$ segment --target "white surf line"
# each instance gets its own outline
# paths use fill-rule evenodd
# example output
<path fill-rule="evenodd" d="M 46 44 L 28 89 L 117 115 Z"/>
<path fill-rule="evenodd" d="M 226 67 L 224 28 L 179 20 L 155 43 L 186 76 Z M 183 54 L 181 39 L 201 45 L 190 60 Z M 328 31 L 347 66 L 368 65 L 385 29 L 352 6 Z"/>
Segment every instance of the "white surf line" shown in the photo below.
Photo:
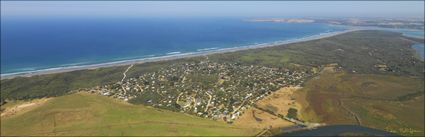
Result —
<path fill-rule="evenodd" d="M 349 32 L 361 30 L 368 30 L 366 29 L 351 29 L 347 30 L 327 33 L 319 34 L 302 38 L 297 38 L 279 41 L 267 43 L 259 44 L 259 46 L 247 46 L 227 48 L 205 51 L 207 52 L 194 52 L 179 54 L 168 55 L 149 58 L 143 58 L 127 60 L 109 62 L 105 63 L 77 66 L 61 67 L 44 69 L 31 71 L 18 72 L 14 73 L 0 74 L 0 80 L 7 79 L 11 79 L 20 76 L 25 77 L 29 77 L 37 75 L 51 74 L 58 73 L 68 72 L 78 70 L 94 69 L 101 68 L 127 65 L 137 63 L 142 63 L 160 61 L 170 60 L 182 58 L 194 57 L 198 56 L 215 54 L 220 53 L 227 53 L 245 50 L 253 49 L 270 47 L 277 46 L 294 43 L 308 41 L 325 38 L 334 36 Z"/>

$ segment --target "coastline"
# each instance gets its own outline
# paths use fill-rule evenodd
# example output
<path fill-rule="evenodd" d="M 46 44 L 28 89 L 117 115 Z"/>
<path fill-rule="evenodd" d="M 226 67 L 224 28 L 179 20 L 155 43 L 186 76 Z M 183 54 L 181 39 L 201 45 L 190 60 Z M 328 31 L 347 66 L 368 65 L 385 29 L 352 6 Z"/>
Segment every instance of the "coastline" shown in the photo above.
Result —
<path fill-rule="evenodd" d="M 207 50 L 199 50 L 196 52 L 183 53 L 175 54 L 168 54 L 164 56 L 153 57 L 147 58 L 133 59 L 120 61 L 116 61 L 104 63 L 76 66 L 60 67 L 44 69 L 31 71 L 19 72 L 13 73 L 1 74 L 0 78 L 1 80 L 8 79 L 12 79 L 16 77 L 30 77 L 34 76 L 41 75 L 61 73 L 80 70 L 95 69 L 109 67 L 130 65 L 133 64 L 140 64 L 150 62 L 164 61 L 171 60 L 186 58 L 216 54 L 233 52 L 245 50 L 263 48 L 277 46 L 296 43 L 326 38 L 346 33 L 361 30 L 367 30 L 365 29 L 352 29 L 348 28 L 347 30 L 341 31 L 330 32 L 322 33 L 315 35 L 305 37 L 286 40 L 272 42 L 268 43 L 264 43 L 252 45 L 237 47 L 219 49 Z"/>

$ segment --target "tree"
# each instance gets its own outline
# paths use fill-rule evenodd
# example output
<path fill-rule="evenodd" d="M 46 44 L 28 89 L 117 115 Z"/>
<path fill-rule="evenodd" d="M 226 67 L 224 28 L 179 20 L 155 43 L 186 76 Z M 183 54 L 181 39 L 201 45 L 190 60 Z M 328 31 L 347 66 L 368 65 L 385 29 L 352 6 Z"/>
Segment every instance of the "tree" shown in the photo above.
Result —
<path fill-rule="evenodd" d="M 288 118 L 297 119 L 297 109 L 293 108 L 289 108 L 288 111 L 287 116 Z"/>

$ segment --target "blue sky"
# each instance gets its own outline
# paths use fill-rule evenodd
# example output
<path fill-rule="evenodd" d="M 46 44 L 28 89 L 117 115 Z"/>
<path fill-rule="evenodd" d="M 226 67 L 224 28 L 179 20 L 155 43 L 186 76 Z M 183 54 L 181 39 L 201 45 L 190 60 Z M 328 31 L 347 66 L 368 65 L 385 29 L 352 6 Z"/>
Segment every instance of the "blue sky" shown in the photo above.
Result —
<path fill-rule="evenodd" d="M 293 1 L 270 1 L 266 2 L 252 1 L 239 1 L 235 2 L 227 1 L 209 1 L 205 2 L 197 1 L 161 1 L 157 2 L 147 1 L 124 1 L 120 2 L 114 1 L 36 1 L 1 1 L 1 17 L 71 17 L 69 16 L 83 17 L 167 17 L 171 16 L 176 17 L 190 17 L 199 16 L 204 17 L 215 16 L 234 17 L 232 16 L 247 17 L 339 17 L 417 17 L 424 18 L 424 1 L 339 1 L 315 1 L 317 2 L 301 1 L 297 2 Z"/>

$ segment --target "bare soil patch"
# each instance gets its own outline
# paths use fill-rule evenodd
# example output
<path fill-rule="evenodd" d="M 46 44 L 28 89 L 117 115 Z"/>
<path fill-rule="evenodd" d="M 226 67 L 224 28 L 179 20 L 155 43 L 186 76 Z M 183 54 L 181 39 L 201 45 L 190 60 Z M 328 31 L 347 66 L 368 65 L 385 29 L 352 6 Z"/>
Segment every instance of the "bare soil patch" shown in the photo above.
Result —
<path fill-rule="evenodd" d="M 261 100 L 257 102 L 257 106 L 271 111 L 275 113 L 275 114 L 279 114 L 286 115 L 288 111 L 289 108 L 296 108 L 294 109 L 300 110 L 301 108 L 301 104 L 297 102 L 295 93 L 294 92 L 301 88 L 302 87 L 286 87 L 282 88 Z"/>
<path fill-rule="evenodd" d="M 51 98 L 44 98 L 42 99 L 38 99 L 27 102 L 21 103 L 23 104 L 18 104 L 14 106 L 7 107 L 2 113 L 1 111 L 1 118 L 5 118 L 16 115 L 22 114 L 31 110 L 43 104 Z"/>
<path fill-rule="evenodd" d="M 256 103 L 257 107 L 258 107 L 274 112 L 275 114 L 279 114 L 286 115 L 289 108 L 294 108 L 301 111 L 301 104 L 297 102 L 297 96 L 293 93 L 302 87 L 284 87 L 274 92 L 270 95 L 260 100 Z M 288 121 L 282 119 L 267 112 L 260 110 L 256 108 L 248 108 L 242 115 L 242 116 L 235 120 L 234 124 L 240 126 L 252 128 L 258 128 L 262 129 L 267 128 L 273 128 L 286 127 L 294 125 L 294 124 Z"/>
<path fill-rule="evenodd" d="M 254 108 L 248 108 L 243 115 L 236 120 L 235 120 L 234 124 L 241 127 L 250 128 L 262 129 L 267 128 L 288 127 L 287 126 L 295 125 L 294 124 L 288 121 L 284 120 L 280 118 L 258 109 Z"/>

